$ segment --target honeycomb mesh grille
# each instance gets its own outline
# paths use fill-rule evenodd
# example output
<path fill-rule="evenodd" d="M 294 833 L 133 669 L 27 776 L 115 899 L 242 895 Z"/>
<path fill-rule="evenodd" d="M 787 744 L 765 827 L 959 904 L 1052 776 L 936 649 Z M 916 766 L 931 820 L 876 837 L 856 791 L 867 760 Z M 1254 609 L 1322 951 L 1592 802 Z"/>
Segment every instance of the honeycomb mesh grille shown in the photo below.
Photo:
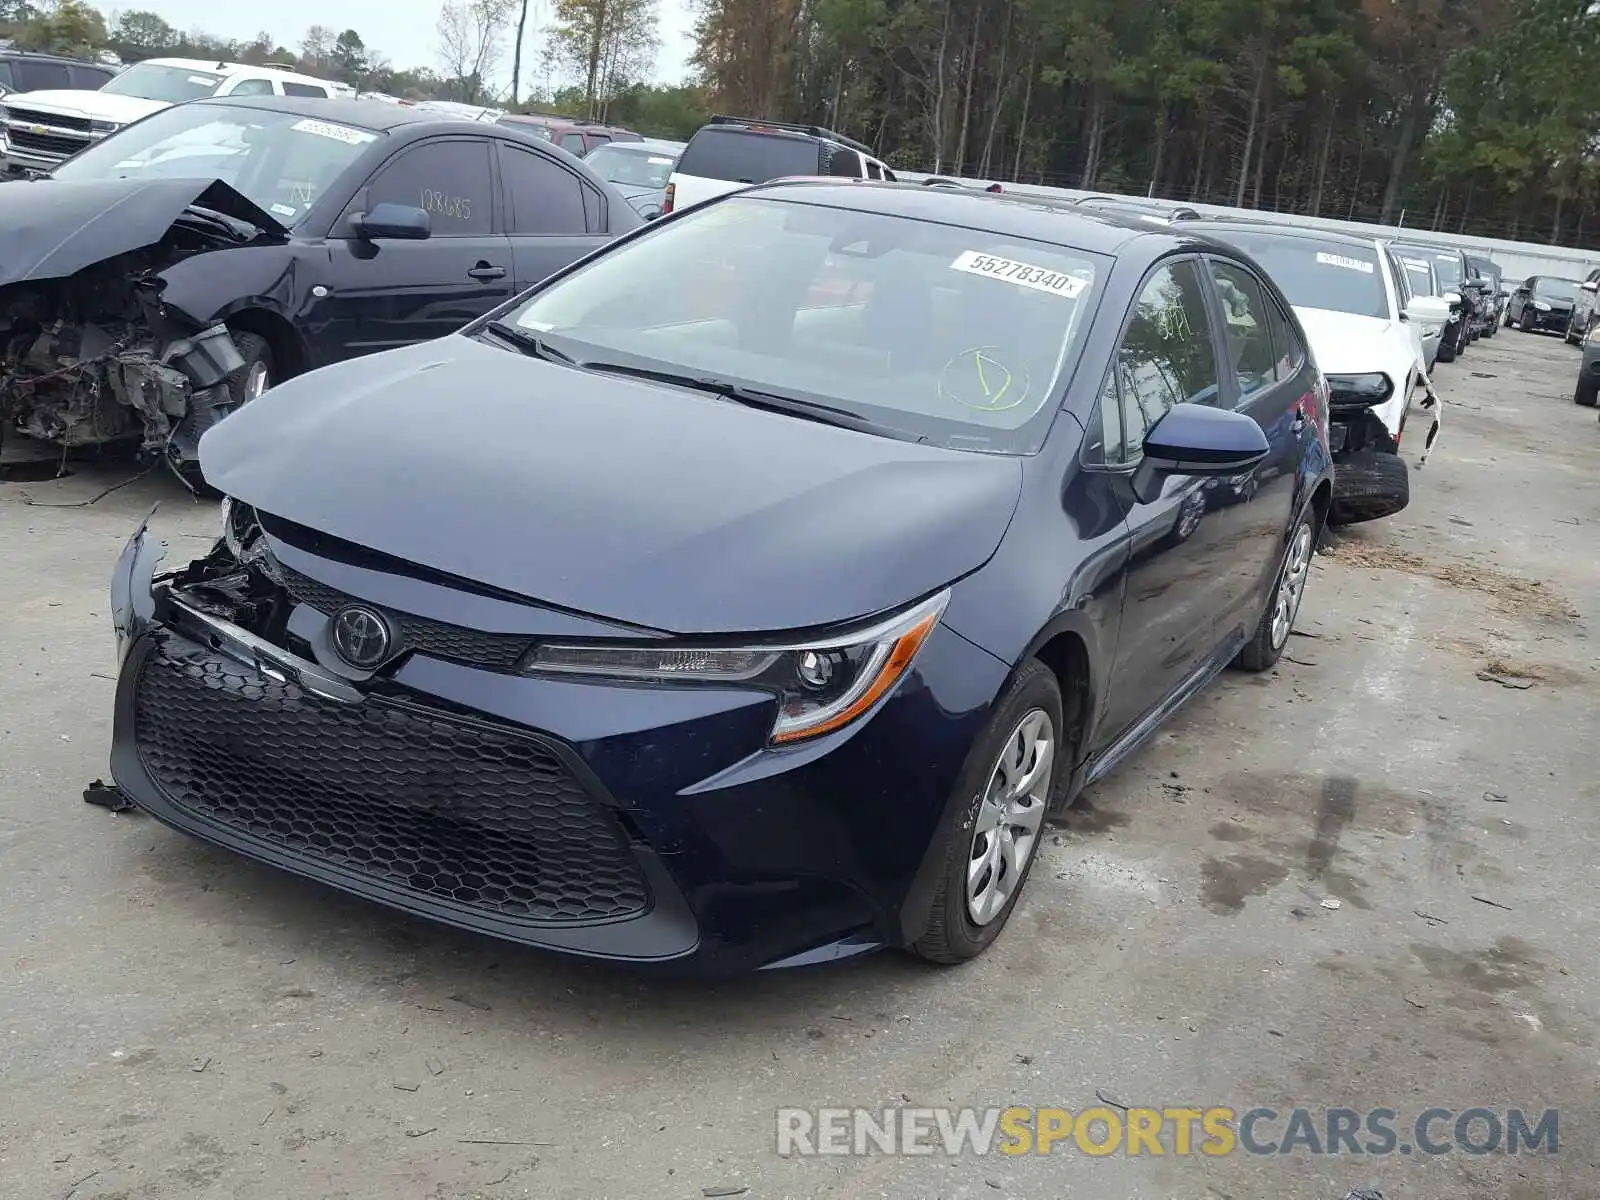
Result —
<path fill-rule="evenodd" d="M 618 825 L 549 749 L 515 734 L 372 700 L 353 706 L 318 700 L 291 683 L 276 682 L 199 648 L 171 653 L 159 646 L 146 659 L 137 682 L 134 709 L 135 737 L 142 763 L 171 804 L 285 854 L 333 866 L 394 892 L 515 921 L 544 924 L 614 920 L 641 913 L 649 903 L 646 883 Z"/>
<path fill-rule="evenodd" d="M 513 671 L 530 647 L 530 639 L 519 635 L 493 634 L 403 613 L 392 613 L 397 626 L 399 648 L 502 672 Z M 330 616 L 346 605 L 360 602 L 358 598 L 285 567 L 280 567 L 284 583 L 292 598 Z"/>

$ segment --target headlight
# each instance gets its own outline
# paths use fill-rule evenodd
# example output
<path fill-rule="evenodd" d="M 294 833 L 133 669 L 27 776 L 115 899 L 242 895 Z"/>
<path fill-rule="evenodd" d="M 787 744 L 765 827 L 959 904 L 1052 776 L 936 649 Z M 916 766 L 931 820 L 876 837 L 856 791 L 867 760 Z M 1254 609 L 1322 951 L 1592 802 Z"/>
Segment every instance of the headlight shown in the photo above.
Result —
<path fill-rule="evenodd" d="M 1538 311 L 1543 312 L 1547 312 L 1551 310 L 1551 305 L 1545 301 L 1539 300 L 1534 300 L 1533 307 Z"/>
<path fill-rule="evenodd" d="M 769 740 L 774 744 L 791 744 L 841 729 L 868 711 L 901 679 L 935 627 L 949 599 L 948 590 L 871 627 L 832 638 L 798 644 L 742 647 L 554 644 L 538 646 L 522 664 L 523 671 L 534 674 L 595 676 L 640 683 L 685 682 L 711 684 L 737 684 L 775 693 L 780 708 Z"/>
<path fill-rule="evenodd" d="M 1327 377 L 1331 395 L 1331 405 L 1335 407 L 1371 407 L 1382 403 L 1394 393 L 1394 383 L 1387 374 L 1380 372 L 1375 373 L 1331 375 Z"/>
<path fill-rule="evenodd" d="M 103 136 L 117 131 L 122 127 L 121 123 L 107 120 L 90 120 L 90 132 L 96 135 Z"/>

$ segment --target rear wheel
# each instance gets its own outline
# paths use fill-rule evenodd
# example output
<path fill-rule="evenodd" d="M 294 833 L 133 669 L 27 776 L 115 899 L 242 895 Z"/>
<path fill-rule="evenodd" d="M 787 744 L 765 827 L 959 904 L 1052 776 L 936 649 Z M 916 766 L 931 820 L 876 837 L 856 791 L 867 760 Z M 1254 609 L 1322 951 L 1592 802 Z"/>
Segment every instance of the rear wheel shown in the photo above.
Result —
<path fill-rule="evenodd" d="M 910 948 L 915 955 L 935 963 L 954 964 L 974 958 L 996 939 L 1012 913 L 1035 859 L 1044 821 L 1063 770 L 1069 763 L 1070 740 L 1064 739 L 1062 692 L 1054 674 L 1043 663 L 1030 658 L 1020 666 L 997 703 L 989 723 L 973 744 L 957 785 L 966 803 L 960 818 L 947 831 L 938 852 L 942 867 L 926 930 Z"/>
<path fill-rule="evenodd" d="M 1317 537 L 1317 513 L 1309 509 L 1301 518 L 1290 539 L 1275 585 L 1252 638 L 1238 654 L 1235 663 L 1243 669 L 1256 672 L 1267 670 L 1277 663 L 1285 647 L 1302 601 Z"/>
<path fill-rule="evenodd" d="M 1588 373 L 1584 373 L 1579 376 L 1576 385 L 1573 400 L 1576 405 L 1583 407 L 1596 407 L 1600 397 L 1600 381 Z"/>

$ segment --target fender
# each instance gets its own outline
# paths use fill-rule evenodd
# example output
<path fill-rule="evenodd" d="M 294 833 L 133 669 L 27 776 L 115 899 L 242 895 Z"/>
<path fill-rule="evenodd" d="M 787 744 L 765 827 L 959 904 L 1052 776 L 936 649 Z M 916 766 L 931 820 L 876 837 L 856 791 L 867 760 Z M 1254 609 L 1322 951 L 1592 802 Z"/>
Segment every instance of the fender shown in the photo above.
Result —
<path fill-rule="evenodd" d="M 316 302 L 311 289 L 327 275 L 326 265 L 319 271 L 315 255 L 279 243 L 235 248 L 192 256 L 160 272 L 162 305 L 200 327 L 208 327 L 245 308 L 265 308 L 297 326 Z"/>

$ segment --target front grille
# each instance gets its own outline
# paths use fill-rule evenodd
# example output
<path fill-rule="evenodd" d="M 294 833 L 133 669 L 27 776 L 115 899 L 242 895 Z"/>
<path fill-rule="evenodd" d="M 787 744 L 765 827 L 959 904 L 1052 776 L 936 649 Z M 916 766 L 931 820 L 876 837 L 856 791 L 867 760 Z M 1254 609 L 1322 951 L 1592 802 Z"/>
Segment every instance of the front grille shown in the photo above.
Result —
<path fill-rule="evenodd" d="M 11 146 L 23 151 L 58 156 L 70 156 L 85 148 L 91 141 L 87 138 L 78 139 L 70 135 L 40 134 L 11 127 L 5 131 Z"/>
<path fill-rule="evenodd" d="M 318 700 L 291 683 L 277 682 L 196 647 L 173 653 L 157 645 L 139 670 L 134 701 L 134 736 L 142 764 L 169 802 L 183 812 L 215 823 L 285 856 L 330 865 L 392 893 L 513 921 L 547 925 L 613 920 L 640 914 L 648 904 L 647 885 L 614 817 L 594 801 L 551 749 L 514 732 L 373 699 L 354 706 Z"/>
<path fill-rule="evenodd" d="M 489 633 L 409 614 L 392 613 L 397 627 L 399 650 L 411 650 L 496 671 L 514 670 L 530 648 L 530 639 L 524 636 Z M 346 605 L 362 602 L 357 598 L 286 567 L 280 567 L 284 583 L 292 598 L 330 616 Z"/>
<path fill-rule="evenodd" d="M 68 130 L 78 130 L 87 134 L 92 130 L 91 120 L 88 118 L 21 108 L 14 105 L 5 105 L 5 110 L 11 121 L 27 124 L 34 124 Z"/>

